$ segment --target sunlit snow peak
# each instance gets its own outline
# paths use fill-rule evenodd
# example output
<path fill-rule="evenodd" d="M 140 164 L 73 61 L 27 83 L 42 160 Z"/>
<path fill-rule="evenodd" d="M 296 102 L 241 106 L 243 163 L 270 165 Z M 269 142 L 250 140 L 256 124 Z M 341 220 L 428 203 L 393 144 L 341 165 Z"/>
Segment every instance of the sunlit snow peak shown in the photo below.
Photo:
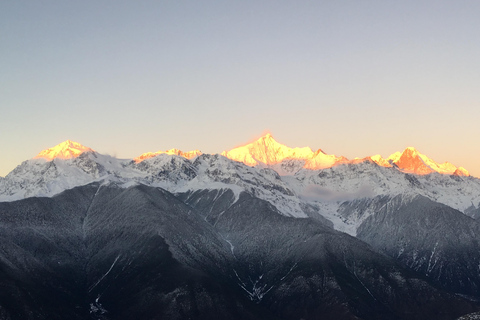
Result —
<path fill-rule="evenodd" d="M 252 142 L 222 153 L 222 155 L 232 160 L 244 163 L 249 166 L 267 166 L 276 171 L 281 175 L 290 175 L 294 174 L 303 168 L 313 170 L 324 169 L 347 163 L 354 164 L 367 160 L 372 161 L 383 167 L 394 167 L 403 172 L 424 175 L 435 173 L 462 176 L 471 176 L 465 168 L 456 166 L 448 162 L 438 163 L 420 152 L 415 147 L 408 147 L 401 152 L 394 153 L 387 158 L 377 155 L 360 159 L 349 160 L 345 157 L 327 154 L 320 149 L 314 151 L 309 147 L 301 147 L 291 148 L 276 141 L 271 134 L 267 133 L 258 139 Z M 79 143 L 67 140 L 54 147 L 41 151 L 35 158 L 50 161 L 57 158 L 62 159 L 68 159 L 75 158 L 85 152 L 95 152 L 91 148 L 85 147 Z M 161 154 L 180 156 L 189 159 L 202 155 L 202 151 L 196 150 L 185 152 L 178 149 L 171 149 L 166 151 L 148 152 L 132 159 L 137 163 Z"/>
<path fill-rule="evenodd" d="M 41 151 L 38 155 L 34 157 L 35 159 L 42 158 L 50 161 L 57 158 L 64 159 L 68 159 L 77 157 L 81 154 L 89 151 L 93 152 L 94 150 L 88 147 L 81 145 L 80 143 L 74 142 L 70 140 L 67 140 L 59 144 L 54 147 Z"/>
<path fill-rule="evenodd" d="M 469 172 L 464 168 L 462 167 L 458 167 L 453 174 L 459 176 L 470 176 Z"/>
<path fill-rule="evenodd" d="M 227 151 L 222 152 L 222 155 L 230 159 L 244 163 L 250 166 L 254 166 L 260 163 L 270 165 L 278 163 L 285 159 L 303 159 L 309 157 L 313 152 L 309 147 L 299 148 L 290 148 L 277 142 L 270 133 L 268 133 L 252 143 Z"/>
<path fill-rule="evenodd" d="M 188 159 L 191 159 L 198 156 L 202 154 L 203 153 L 199 150 L 194 150 L 186 152 L 184 152 L 175 148 L 166 151 L 148 152 L 143 154 L 133 159 L 136 163 L 138 163 L 150 158 L 154 157 L 160 154 L 175 155 L 181 156 Z"/>
<path fill-rule="evenodd" d="M 392 167 L 392 166 L 388 160 L 383 158 L 381 155 L 378 154 L 370 157 L 369 157 L 370 159 L 379 165 L 385 167 Z"/>
<path fill-rule="evenodd" d="M 244 163 L 249 166 L 264 165 L 274 165 L 286 160 L 298 160 L 303 161 L 303 167 L 310 169 L 321 169 L 331 167 L 337 163 L 346 161 L 346 158 L 326 154 L 320 149 L 315 152 L 309 147 L 295 148 L 291 148 L 277 142 L 269 132 L 257 140 L 253 142 L 233 149 L 229 151 L 222 152 L 222 155 L 230 159 Z"/>
<path fill-rule="evenodd" d="M 461 167 L 458 168 L 454 165 L 448 162 L 438 163 L 421 153 L 413 147 L 408 147 L 402 152 L 397 152 L 389 156 L 387 160 L 389 163 L 394 164 L 403 172 L 418 174 L 422 175 L 429 174 L 433 172 L 437 172 L 443 174 L 453 174 L 461 176 L 469 176 L 468 171 Z"/>

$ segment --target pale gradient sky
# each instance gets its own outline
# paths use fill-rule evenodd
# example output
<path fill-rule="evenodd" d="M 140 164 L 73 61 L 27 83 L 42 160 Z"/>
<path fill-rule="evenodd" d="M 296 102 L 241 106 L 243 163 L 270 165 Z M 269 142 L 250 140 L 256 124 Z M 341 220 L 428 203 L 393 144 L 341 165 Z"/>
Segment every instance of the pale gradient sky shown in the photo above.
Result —
<path fill-rule="evenodd" d="M 249 141 L 269 130 L 278 141 L 292 147 L 307 146 L 350 158 L 380 154 L 385 157 L 412 145 L 437 162 L 447 161 L 466 168 L 475 176 L 480 177 L 480 1 L 385 1 L 121 1 L 31 1 L 17 0 L 0 2 L 0 176 L 4 176 L 17 165 L 41 151 L 68 139 L 79 142 L 100 152 L 124 158 L 132 158 L 144 152 L 178 148 L 183 150 L 198 149 L 208 153 L 218 153 Z"/>

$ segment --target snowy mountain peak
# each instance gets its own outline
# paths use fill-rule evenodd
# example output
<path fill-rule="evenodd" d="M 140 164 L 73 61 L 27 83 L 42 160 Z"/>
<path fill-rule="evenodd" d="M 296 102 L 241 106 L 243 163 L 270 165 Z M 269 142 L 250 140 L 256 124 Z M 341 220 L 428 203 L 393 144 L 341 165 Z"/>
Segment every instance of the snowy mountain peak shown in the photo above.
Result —
<path fill-rule="evenodd" d="M 190 159 L 191 159 L 203 154 L 200 150 L 194 150 L 186 152 L 184 152 L 178 149 L 174 148 L 166 151 L 148 152 L 143 154 L 133 159 L 136 163 L 138 163 L 150 158 L 154 157 L 160 154 L 175 155 L 181 156 L 185 158 Z"/>
<path fill-rule="evenodd" d="M 372 161 L 379 165 L 383 167 L 392 167 L 392 166 L 389 161 L 385 159 L 379 154 L 369 157 Z"/>
<path fill-rule="evenodd" d="M 67 140 L 59 144 L 54 147 L 41 151 L 38 155 L 33 158 L 37 159 L 42 158 L 50 161 L 56 158 L 65 159 L 75 158 L 82 154 L 82 153 L 90 151 L 90 152 L 94 152 L 94 150 L 88 147 L 81 145 L 80 143 L 74 142 L 70 140 Z"/>
<path fill-rule="evenodd" d="M 458 167 L 453 174 L 457 176 L 463 176 L 467 177 L 471 175 L 470 174 L 466 169 L 462 167 Z"/>
<path fill-rule="evenodd" d="M 230 159 L 244 163 L 250 166 L 254 166 L 263 163 L 261 164 L 271 165 L 279 163 L 286 159 L 305 159 L 312 156 L 313 152 L 309 147 L 297 148 L 291 148 L 277 142 L 270 133 L 268 133 L 257 140 L 253 142 L 233 149 L 229 151 L 222 152 L 222 155 Z"/>
<path fill-rule="evenodd" d="M 413 156 L 420 154 L 418 150 L 414 147 L 408 147 L 402 152 L 404 153 L 411 154 Z"/>
<path fill-rule="evenodd" d="M 401 153 L 395 153 L 388 158 L 401 170 L 405 172 L 413 173 L 423 175 L 432 173 L 434 170 L 427 165 L 423 159 L 428 159 L 428 162 L 432 162 L 432 160 L 421 154 L 418 150 L 413 147 L 408 147 Z"/>
<path fill-rule="evenodd" d="M 470 174 L 465 169 L 461 170 L 454 165 L 448 162 L 445 162 L 441 164 L 438 163 L 421 153 L 413 147 L 408 147 L 402 152 L 397 152 L 391 155 L 387 160 L 391 163 L 396 165 L 400 170 L 404 172 L 417 174 L 422 175 L 429 174 L 433 172 L 444 174 L 456 174 L 464 176 L 468 176 Z"/>
<path fill-rule="evenodd" d="M 273 135 L 272 137 L 271 133 L 267 132 L 269 133 L 267 133 L 263 136 L 261 137 L 264 139 L 273 139 Z"/>
<path fill-rule="evenodd" d="M 314 152 L 310 147 L 292 148 L 277 142 L 269 132 L 257 140 L 253 142 L 233 149 L 229 151 L 222 152 L 222 155 L 232 160 L 242 162 L 250 166 L 265 165 L 270 166 L 282 175 L 286 175 L 293 174 L 302 167 L 307 169 L 314 170 L 329 168 L 335 165 L 348 162 L 348 159 L 327 154 L 320 149 Z"/>

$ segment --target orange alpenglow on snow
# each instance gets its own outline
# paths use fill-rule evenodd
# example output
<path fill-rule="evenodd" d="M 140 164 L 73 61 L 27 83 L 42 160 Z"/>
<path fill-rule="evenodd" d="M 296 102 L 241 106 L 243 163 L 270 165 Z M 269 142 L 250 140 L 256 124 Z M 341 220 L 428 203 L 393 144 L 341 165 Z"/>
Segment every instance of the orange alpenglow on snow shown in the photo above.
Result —
<path fill-rule="evenodd" d="M 468 171 L 462 167 L 458 167 L 448 162 L 440 164 L 427 157 L 427 156 L 421 153 L 413 147 L 408 147 L 402 152 L 397 152 L 391 155 L 387 159 L 383 159 L 379 154 L 370 158 L 379 165 L 386 167 L 390 167 L 393 164 L 402 171 L 408 173 L 412 173 L 420 175 L 426 175 L 435 172 L 442 174 L 456 175 L 461 176 L 468 176 L 470 175 Z"/>
<path fill-rule="evenodd" d="M 470 176 L 469 172 L 464 168 L 462 167 L 458 167 L 453 174 L 453 175 L 460 176 L 466 176 L 466 177 Z"/>
<path fill-rule="evenodd" d="M 370 157 L 369 157 L 370 159 L 379 165 L 383 167 L 392 167 L 392 166 L 389 162 L 389 161 L 381 157 L 382 156 L 378 154 Z"/>
<path fill-rule="evenodd" d="M 84 146 L 76 142 L 69 140 L 67 140 L 59 144 L 54 147 L 41 151 L 38 155 L 33 158 L 35 159 L 42 158 L 50 161 L 56 158 L 65 159 L 75 158 L 85 152 L 89 151 L 94 152 L 94 150 L 90 148 Z"/>
<path fill-rule="evenodd" d="M 348 161 L 346 158 L 333 155 L 327 155 L 320 149 L 314 152 L 309 147 L 297 148 L 291 148 L 279 143 L 268 133 L 259 139 L 249 144 L 235 148 L 229 151 L 223 152 L 220 154 L 232 160 L 244 163 L 249 166 L 255 166 L 260 164 L 269 165 L 273 165 L 281 162 L 284 160 L 301 160 L 305 161 L 304 168 L 313 169 L 311 170 L 328 168 L 340 163 L 344 163 Z"/>
<path fill-rule="evenodd" d="M 174 148 L 166 151 L 148 152 L 143 154 L 133 159 L 136 163 L 138 163 L 150 158 L 154 157 L 160 154 L 175 155 L 181 156 L 188 159 L 191 159 L 198 156 L 202 155 L 202 152 L 198 150 L 188 151 L 190 152 L 184 152 L 180 150 Z"/>
<path fill-rule="evenodd" d="M 333 155 L 327 155 L 320 149 L 314 152 L 308 147 L 300 148 L 290 148 L 275 141 L 271 134 L 269 133 L 257 140 L 253 142 L 233 149 L 229 151 L 222 152 L 222 155 L 232 160 L 242 162 L 248 166 L 267 165 L 274 165 L 280 163 L 285 160 L 299 160 L 304 161 L 303 168 L 314 170 L 329 168 L 340 164 L 349 163 L 356 163 L 366 161 L 372 161 L 383 167 L 396 167 L 403 172 L 421 175 L 426 175 L 435 172 L 452 175 L 465 176 L 469 176 L 469 172 L 462 167 L 458 167 L 448 162 L 440 164 L 422 154 L 412 147 L 408 147 L 402 152 L 396 152 L 386 159 L 382 158 L 381 155 L 375 155 L 367 158 L 350 160 L 344 157 L 340 157 Z"/>

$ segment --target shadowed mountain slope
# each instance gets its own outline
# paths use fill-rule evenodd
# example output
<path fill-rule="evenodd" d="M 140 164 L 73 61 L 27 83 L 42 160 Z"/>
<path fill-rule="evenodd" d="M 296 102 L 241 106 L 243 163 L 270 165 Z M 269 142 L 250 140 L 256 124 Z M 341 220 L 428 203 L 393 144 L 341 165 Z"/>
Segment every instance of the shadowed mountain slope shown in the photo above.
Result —
<path fill-rule="evenodd" d="M 417 196 L 410 199 L 398 196 L 391 200 L 384 198 L 379 199 L 378 204 L 383 203 L 383 206 L 377 205 L 376 213 L 368 217 L 360 226 L 357 233 L 358 238 L 370 244 L 379 251 L 397 259 L 405 266 L 426 275 L 430 278 L 451 291 L 478 297 L 480 293 L 480 225 L 473 219 L 454 209 L 421 196 Z"/>
<path fill-rule="evenodd" d="M 427 318 L 446 319 L 477 310 L 475 304 L 432 287 L 422 278 L 401 268 L 391 260 L 374 252 L 361 241 L 327 227 L 315 220 L 290 218 L 280 215 L 271 204 L 245 193 L 236 200 L 231 190 L 222 197 L 214 197 L 209 205 L 213 208 L 216 201 L 225 201 L 224 207 L 213 220 L 204 215 L 206 207 L 198 210 L 165 190 L 141 185 L 125 189 L 97 184 L 70 189 L 52 198 L 33 198 L 0 204 L 1 247 L 0 260 L 0 319 L 183 319 L 187 318 L 200 319 L 225 318 L 232 319 L 423 319 Z M 190 195 L 190 202 L 200 205 L 201 201 Z"/>

